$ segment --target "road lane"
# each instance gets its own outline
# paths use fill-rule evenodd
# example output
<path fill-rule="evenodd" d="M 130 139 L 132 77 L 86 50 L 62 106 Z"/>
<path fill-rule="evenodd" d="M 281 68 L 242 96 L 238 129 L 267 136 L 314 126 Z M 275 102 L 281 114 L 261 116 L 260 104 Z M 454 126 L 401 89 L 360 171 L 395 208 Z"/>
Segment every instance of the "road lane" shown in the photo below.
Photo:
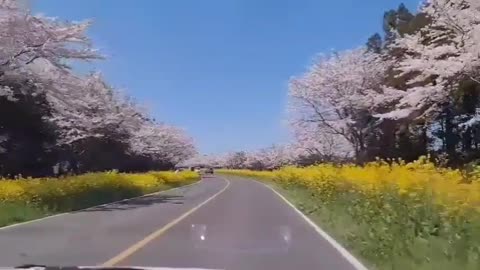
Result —
<path fill-rule="evenodd" d="M 190 267 L 214 269 L 243 270 L 253 270 L 257 269 L 268 270 L 314 269 L 323 270 L 350 270 L 355 269 L 330 243 L 323 238 L 309 225 L 289 206 L 284 202 L 271 190 L 259 183 L 251 180 L 229 177 L 231 184 L 227 190 L 206 205 L 183 220 L 164 234 L 148 244 L 129 257 L 120 262 L 119 265 L 143 265 L 186 268 Z"/>
<path fill-rule="evenodd" d="M 89 209 L 60 216 L 7 228 L 0 229 L 0 266 L 13 266 L 23 264 L 74 265 L 97 265 L 106 261 L 152 232 L 163 226 L 215 194 L 225 187 L 226 183 L 223 179 L 207 178 L 197 184 L 158 194 Z"/>
<path fill-rule="evenodd" d="M 121 258 L 116 265 L 197 268 L 239 270 L 278 270 L 287 269 L 350 270 L 355 269 L 328 241 L 323 238 L 309 225 L 298 214 L 270 189 L 255 181 L 233 177 L 228 177 L 230 185 L 220 177 L 209 177 L 199 184 L 160 194 L 94 208 L 53 218 L 0 230 L 0 266 L 11 266 L 30 263 L 52 265 L 100 265 L 114 258 Z M 117 256 L 158 231 L 163 232 L 140 245 L 135 251 L 127 256 Z M 196 210 L 186 216 L 192 208 Z M 173 226 L 168 225 L 177 219 Z"/>

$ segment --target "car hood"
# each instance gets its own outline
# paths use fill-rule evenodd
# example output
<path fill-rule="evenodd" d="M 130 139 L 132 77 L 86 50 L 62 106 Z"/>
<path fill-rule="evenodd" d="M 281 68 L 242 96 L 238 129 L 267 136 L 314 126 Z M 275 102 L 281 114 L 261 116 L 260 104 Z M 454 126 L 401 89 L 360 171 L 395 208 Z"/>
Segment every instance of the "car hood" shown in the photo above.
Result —
<path fill-rule="evenodd" d="M 0 270 L 223 270 L 219 269 L 195 268 L 185 268 L 163 267 L 155 267 L 133 266 L 111 267 L 85 266 L 33 266 L 25 267 L 21 266 L 19 267 L 0 267 Z"/>

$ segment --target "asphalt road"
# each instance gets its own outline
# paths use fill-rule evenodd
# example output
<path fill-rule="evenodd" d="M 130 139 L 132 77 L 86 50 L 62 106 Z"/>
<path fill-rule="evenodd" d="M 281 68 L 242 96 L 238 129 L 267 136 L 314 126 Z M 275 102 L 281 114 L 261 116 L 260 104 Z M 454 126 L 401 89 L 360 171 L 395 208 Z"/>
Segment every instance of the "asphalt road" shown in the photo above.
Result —
<path fill-rule="evenodd" d="M 71 265 L 91 266 L 96 265 L 147 266 L 239 270 L 289 270 L 294 269 L 349 270 L 357 269 L 294 210 L 270 189 L 255 181 L 230 177 L 226 179 L 219 177 L 209 177 L 196 184 L 171 191 L 80 211 L 6 228 L 0 229 L 0 266 L 12 266 L 24 264 Z"/>

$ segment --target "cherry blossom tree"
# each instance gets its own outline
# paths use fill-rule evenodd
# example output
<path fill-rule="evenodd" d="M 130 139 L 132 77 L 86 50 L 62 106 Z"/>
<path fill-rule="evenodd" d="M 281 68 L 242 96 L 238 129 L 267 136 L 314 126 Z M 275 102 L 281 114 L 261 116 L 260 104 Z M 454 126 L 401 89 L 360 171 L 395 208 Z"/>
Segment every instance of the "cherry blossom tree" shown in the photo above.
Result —
<path fill-rule="evenodd" d="M 463 161 L 478 157 L 478 127 L 480 120 L 478 101 L 479 67 L 480 45 L 480 0 L 426 0 L 417 15 L 410 14 L 403 5 L 403 12 L 394 12 L 389 20 L 390 26 L 385 49 L 379 49 L 380 36 L 376 37 L 375 51 L 361 48 L 319 56 L 304 74 L 291 80 L 289 91 L 289 115 L 294 141 L 288 145 L 230 154 L 225 157 L 227 166 L 233 168 L 269 169 L 288 164 L 304 165 L 320 162 L 340 161 L 353 157 L 360 162 L 379 156 L 387 158 L 400 156 L 410 160 L 431 151 L 430 143 L 435 136 L 442 137 L 444 151 L 455 153 L 461 139 L 462 157 L 451 156 Z M 402 27 L 398 27 L 400 16 L 404 19 Z"/>
<path fill-rule="evenodd" d="M 41 16 L 34 16 L 17 1 L 4 0 L 0 2 L 0 49 L 0 76 L 8 75 L 10 79 L 28 78 L 31 81 L 36 82 L 36 87 L 31 89 L 39 90 L 42 89 L 42 84 L 35 81 L 36 77 L 36 72 L 32 72 L 32 67 L 34 70 L 37 62 L 47 63 L 61 70 L 68 69 L 67 60 L 90 60 L 102 58 L 92 47 L 90 40 L 86 35 L 86 31 L 91 22 L 72 23 L 63 21 L 53 18 L 49 18 Z M 11 90 L 4 83 L 0 89 L 0 96 L 6 95 Z M 1 81 L 5 81 L 4 77 Z"/>
<path fill-rule="evenodd" d="M 450 94 L 458 88 L 459 81 L 467 79 L 480 83 L 478 71 L 480 51 L 480 2 L 476 0 L 426 0 L 420 11 L 425 14 L 431 23 L 414 34 L 397 37 L 396 41 L 391 45 L 391 49 L 403 52 L 402 57 L 395 67 L 398 77 L 406 77 L 408 88 L 404 91 L 395 106 L 387 112 L 378 115 L 378 117 L 399 120 L 404 119 L 409 120 L 430 118 L 438 113 Z"/>
<path fill-rule="evenodd" d="M 302 123 L 296 123 L 293 130 L 294 134 L 295 143 L 289 146 L 289 151 L 293 161 L 300 162 L 303 160 L 308 163 L 314 161 L 331 162 L 337 160 L 344 160 L 353 156 L 353 149 L 351 144 L 343 137 L 331 132 L 329 129 L 315 123 L 306 122 Z"/>
<path fill-rule="evenodd" d="M 247 152 L 245 151 L 237 151 L 235 152 L 230 152 L 223 155 L 223 162 L 224 167 L 228 168 L 237 169 L 242 169 L 246 168 L 245 164 L 247 160 Z"/>
<path fill-rule="evenodd" d="M 147 155 L 157 160 L 161 160 L 171 162 L 172 164 L 176 164 L 188 159 L 196 154 L 196 151 L 192 139 L 186 135 L 183 131 L 177 128 L 170 126 L 147 121 L 135 132 L 132 135 L 130 142 L 131 150 L 140 155 Z"/>
<path fill-rule="evenodd" d="M 178 165 L 182 167 L 224 167 L 225 157 L 225 155 L 217 154 L 218 155 L 209 154 L 211 155 L 203 154 L 196 154 L 196 155 L 185 160 L 179 163 Z"/>
<path fill-rule="evenodd" d="M 290 163 L 291 157 L 289 150 L 286 146 L 282 145 L 272 145 L 272 146 L 260 149 L 255 151 L 251 151 L 246 153 L 246 158 L 243 166 L 250 169 L 273 169 L 281 167 Z"/>
<path fill-rule="evenodd" d="M 365 147 L 365 140 L 368 133 L 368 126 L 374 113 L 396 98 L 400 94 L 394 89 L 383 87 L 382 83 L 386 72 L 391 64 L 380 55 L 369 51 L 364 48 L 363 48 L 320 56 L 303 76 L 292 79 L 290 85 L 289 94 L 290 100 L 289 104 L 290 118 L 294 132 L 301 141 L 312 143 L 322 143 L 321 137 L 334 136 L 342 137 L 342 139 L 336 139 L 338 143 L 338 150 L 349 152 L 348 147 L 353 150 L 354 155 L 358 158 Z M 313 133 L 309 137 L 308 133 Z M 316 149 L 323 148 L 317 146 Z"/>
<path fill-rule="evenodd" d="M 126 112 L 129 108 L 119 97 L 113 88 L 109 87 L 104 81 L 99 74 L 93 74 L 83 78 L 76 77 L 71 74 L 66 74 L 62 76 L 56 77 L 51 86 L 57 88 L 63 95 L 61 100 L 56 99 L 56 95 L 47 94 L 48 99 L 53 106 L 52 116 L 48 119 L 57 125 L 60 135 L 59 144 L 70 144 L 89 137 L 102 137 L 114 130 L 128 132 L 124 130 L 120 130 L 120 125 L 131 118 L 126 117 Z"/>
<path fill-rule="evenodd" d="M 102 58 L 93 47 L 86 33 L 91 22 L 69 22 L 30 13 L 24 1 L 0 0 L 0 97 L 3 102 L 16 102 L 17 98 L 28 96 L 34 97 L 39 96 L 49 107 L 42 116 L 49 128 L 54 128 L 58 136 L 56 141 L 59 148 L 79 148 L 79 153 L 85 152 L 94 140 L 121 145 L 119 151 L 128 151 L 125 155 L 144 157 L 154 161 L 175 164 L 196 154 L 193 140 L 181 129 L 153 121 L 146 109 L 133 100 L 108 84 L 99 73 L 82 76 L 75 74 L 68 65 L 75 60 L 88 61 Z M 0 146 L 10 139 L 7 131 L 0 125 Z M 0 152 L 6 150 L 0 147 Z"/>
<path fill-rule="evenodd" d="M 89 40 L 85 33 L 90 23 L 70 23 L 51 18 L 31 15 L 22 3 L 18 1 L 5 1 L 0 1 L 0 95 L 15 101 L 15 95 L 32 95 L 45 94 L 52 106 L 61 105 L 65 107 L 71 107 L 69 103 L 81 95 L 72 96 L 73 91 L 79 89 L 77 85 L 81 80 L 73 80 L 67 65 L 67 60 L 89 60 L 101 58 L 92 47 Z M 59 83 L 65 78 L 69 79 L 73 87 L 66 90 L 50 83 L 53 78 Z"/>
<path fill-rule="evenodd" d="M 62 21 L 57 19 L 31 15 L 29 11 L 18 6 L 16 1 L 5 0 L 0 2 L 0 46 L 2 49 L 0 52 L 0 71 L 2 74 L 8 71 L 15 70 L 24 70 L 27 65 L 32 63 L 38 59 L 46 59 L 55 66 L 61 68 L 67 67 L 65 59 L 78 59 L 83 60 L 98 59 L 99 55 L 91 46 L 91 42 L 85 33 L 91 22 L 74 23 Z"/>
<path fill-rule="evenodd" d="M 273 169 L 281 167 L 290 164 L 292 161 L 292 156 L 290 151 L 291 149 L 286 145 L 274 145 L 260 150 L 260 155 L 263 159 L 262 163 L 263 163 L 265 168 L 269 169 Z"/>

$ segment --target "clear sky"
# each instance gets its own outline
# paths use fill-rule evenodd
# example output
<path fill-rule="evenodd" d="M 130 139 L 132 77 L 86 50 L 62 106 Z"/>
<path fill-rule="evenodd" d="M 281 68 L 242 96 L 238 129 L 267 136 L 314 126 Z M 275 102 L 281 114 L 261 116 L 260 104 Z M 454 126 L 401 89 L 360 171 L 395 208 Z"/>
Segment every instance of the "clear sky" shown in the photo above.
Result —
<path fill-rule="evenodd" d="M 288 131 L 284 122 L 288 78 L 302 73 L 315 55 L 332 49 L 339 50 L 353 48 L 363 44 L 372 33 L 381 31 L 383 12 L 397 7 L 401 1 L 393 0 L 169 0 L 31 0 L 34 12 L 70 20 L 93 19 L 94 23 L 89 33 L 95 44 L 109 59 L 94 64 L 93 68 L 101 71 L 112 85 L 124 89 L 140 102 L 148 105 L 156 119 L 185 128 L 195 140 L 202 153 L 214 153 L 242 149 L 248 150 L 288 141 Z M 417 8 L 419 0 L 404 0 L 405 5 L 413 11 Z"/>

